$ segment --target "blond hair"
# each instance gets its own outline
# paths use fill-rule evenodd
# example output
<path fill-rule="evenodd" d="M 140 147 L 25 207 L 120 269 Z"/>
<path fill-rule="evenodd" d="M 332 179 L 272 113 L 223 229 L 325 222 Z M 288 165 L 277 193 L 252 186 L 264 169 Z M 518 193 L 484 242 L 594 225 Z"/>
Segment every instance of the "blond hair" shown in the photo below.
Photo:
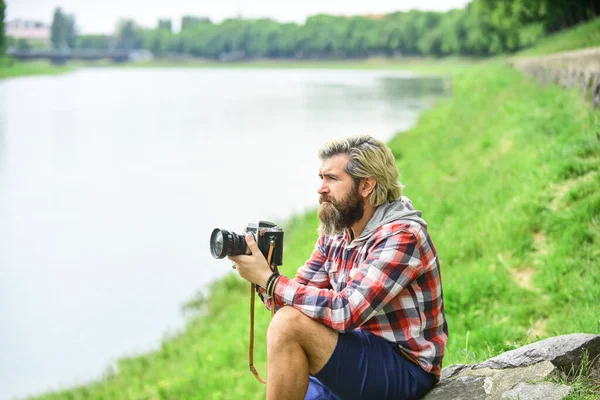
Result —
<path fill-rule="evenodd" d="M 357 135 L 344 138 L 334 139 L 324 144 L 319 150 L 319 158 L 323 161 L 337 154 L 347 154 L 350 158 L 344 170 L 358 183 L 360 179 L 372 177 L 376 182 L 375 188 L 368 199 L 372 206 L 377 207 L 386 201 L 392 201 L 400 197 L 403 186 L 398 180 L 398 171 L 393 154 L 386 144 L 368 135 Z"/>

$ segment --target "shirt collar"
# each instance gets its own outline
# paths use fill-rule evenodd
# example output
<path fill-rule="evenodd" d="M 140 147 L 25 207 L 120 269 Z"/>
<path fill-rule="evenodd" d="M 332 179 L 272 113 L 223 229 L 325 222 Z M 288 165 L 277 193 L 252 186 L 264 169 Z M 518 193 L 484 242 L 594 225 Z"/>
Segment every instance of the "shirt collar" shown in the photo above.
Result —
<path fill-rule="evenodd" d="M 344 231 L 343 235 L 343 239 L 346 244 L 345 248 L 347 249 L 351 249 L 360 245 L 368 239 L 374 232 L 371 232 L 366 235 L 356 238 L 352 241 L 351 242 L 350 228 L 345 228 Z"/>

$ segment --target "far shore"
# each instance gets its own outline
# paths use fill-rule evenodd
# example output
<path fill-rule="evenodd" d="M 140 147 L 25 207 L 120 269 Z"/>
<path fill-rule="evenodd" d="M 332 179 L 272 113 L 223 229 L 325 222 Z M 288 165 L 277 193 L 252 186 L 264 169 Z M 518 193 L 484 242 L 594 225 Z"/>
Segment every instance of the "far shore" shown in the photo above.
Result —
<path fill-rule="evenodd" d="M 179 60 L 167 59 L 142 60 L 123 63 L 116 63 L 106 60 L 91 62 L 75 61 L 60 65 L 54 65 L 48 61 L 33 61 L 27 62 L 3 60 L 0 64 L 0 79 L 36 75 L 52 75 L 68 73 L 81 68 L 202 68 L 220 68 L 263 69 L 267 68 L 288 69 L 330 69 L 401 70 L 424 74 L 448 74 L 466 66 L 480 62 L 480 59 L 474 59 L 454 57 L 440 58 L 407 57 L 403 58 L 379 58 L 336 60 L 299 60 L 277 59 L 258 59 L 233 62 L 222 62 L 214 60 L 200 59 L 183 59 Z"/>

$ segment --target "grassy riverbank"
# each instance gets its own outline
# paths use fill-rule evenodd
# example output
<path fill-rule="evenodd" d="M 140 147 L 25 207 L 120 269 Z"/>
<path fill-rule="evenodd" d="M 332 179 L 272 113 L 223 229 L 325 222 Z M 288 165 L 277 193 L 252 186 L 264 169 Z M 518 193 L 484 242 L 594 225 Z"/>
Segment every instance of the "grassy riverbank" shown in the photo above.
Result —
<path fill-rule="evenodd" d="M 534 339 L 574 332 L 600 333 L 600 193 L 600 142 L 596 135 L 600 128 L 600 114 L 581 101 L 578 93 L 565 91 L 557 87 L 541 87 L 515 70 L 498 62 L 462 67 L 454 73 L 453 96 L 422 115 L 417 127 L 395 137 L 389 143 L 396 155 L 406 193 L 424 213 L 441 258 L 450 337 L 445 365 L 474 362 Z M 264 399 L 264 386 L 255 381 L 247 367 L 249 287 L 233 273 L 211 286 L 209 297 L 191 300 L 189 308 L 199 311 L 181 334 L 165 340 L 157 352 L 118 360 L 118 371 L 107 371 L 105 379 L 84 387 L 40 397 L 48 399 Z M 309 213 L 283 223 L 286 230 L 285 274 L 292 275 L 311 253 L 316 237 L 316 215 Z M 270 317 L 259 305 L 257 312 L 255 364 L 261 373 L 265 372 L 264 337 Z"/>
<path fill-rule="evenodd" d="M 57 66 L 45 61 L 26 62 L 22 62 L 0 57 L 0 79 L 20 77 L 24 76 L 43 75 L 55 75 L 70 72 L 76 69 L 76 67 L 72 65 Z"/>
<path fill-rule="evenodd" d="M 542 55 L 560 52 L 600 46 L 600 17 L 593 20 L 575 27 L 566 31 L 562 32 L 542 38 L 534 47 L 522 51 L 517 54 L 519 56 L 531 56 Z"/>

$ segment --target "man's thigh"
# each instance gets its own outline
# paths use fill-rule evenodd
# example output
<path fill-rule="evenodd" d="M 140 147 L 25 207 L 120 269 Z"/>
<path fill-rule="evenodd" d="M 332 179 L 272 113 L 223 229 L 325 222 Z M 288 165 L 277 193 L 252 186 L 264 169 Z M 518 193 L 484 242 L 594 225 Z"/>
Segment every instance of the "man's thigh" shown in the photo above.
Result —
<path fill-rule="evenodd" d="M 417 399 L 430 389 L 434 382 L 433 376 L 425 372 L 421 368 L 405 358 L 396 351 L 392 344 L 373 334 L 359 330 L 339 335 L 337 344 L 329 360 L 321 370 L 314 376 L 336 397 L 343 400 L 360 399 Z"/>
<path fill-rule="evenodd" d="M 276 313 L 271 322 L 267 336 L 268 342 L 271 335 L 285 341 L 292 340 L 298 342 L 306 354 L 309 364 L 309 371 L 313 374 L 321 370 L 329 360 L 336 346 L 338 339 L 338 332 L 307 316 L 291 306 L 284 306 Z"/>

